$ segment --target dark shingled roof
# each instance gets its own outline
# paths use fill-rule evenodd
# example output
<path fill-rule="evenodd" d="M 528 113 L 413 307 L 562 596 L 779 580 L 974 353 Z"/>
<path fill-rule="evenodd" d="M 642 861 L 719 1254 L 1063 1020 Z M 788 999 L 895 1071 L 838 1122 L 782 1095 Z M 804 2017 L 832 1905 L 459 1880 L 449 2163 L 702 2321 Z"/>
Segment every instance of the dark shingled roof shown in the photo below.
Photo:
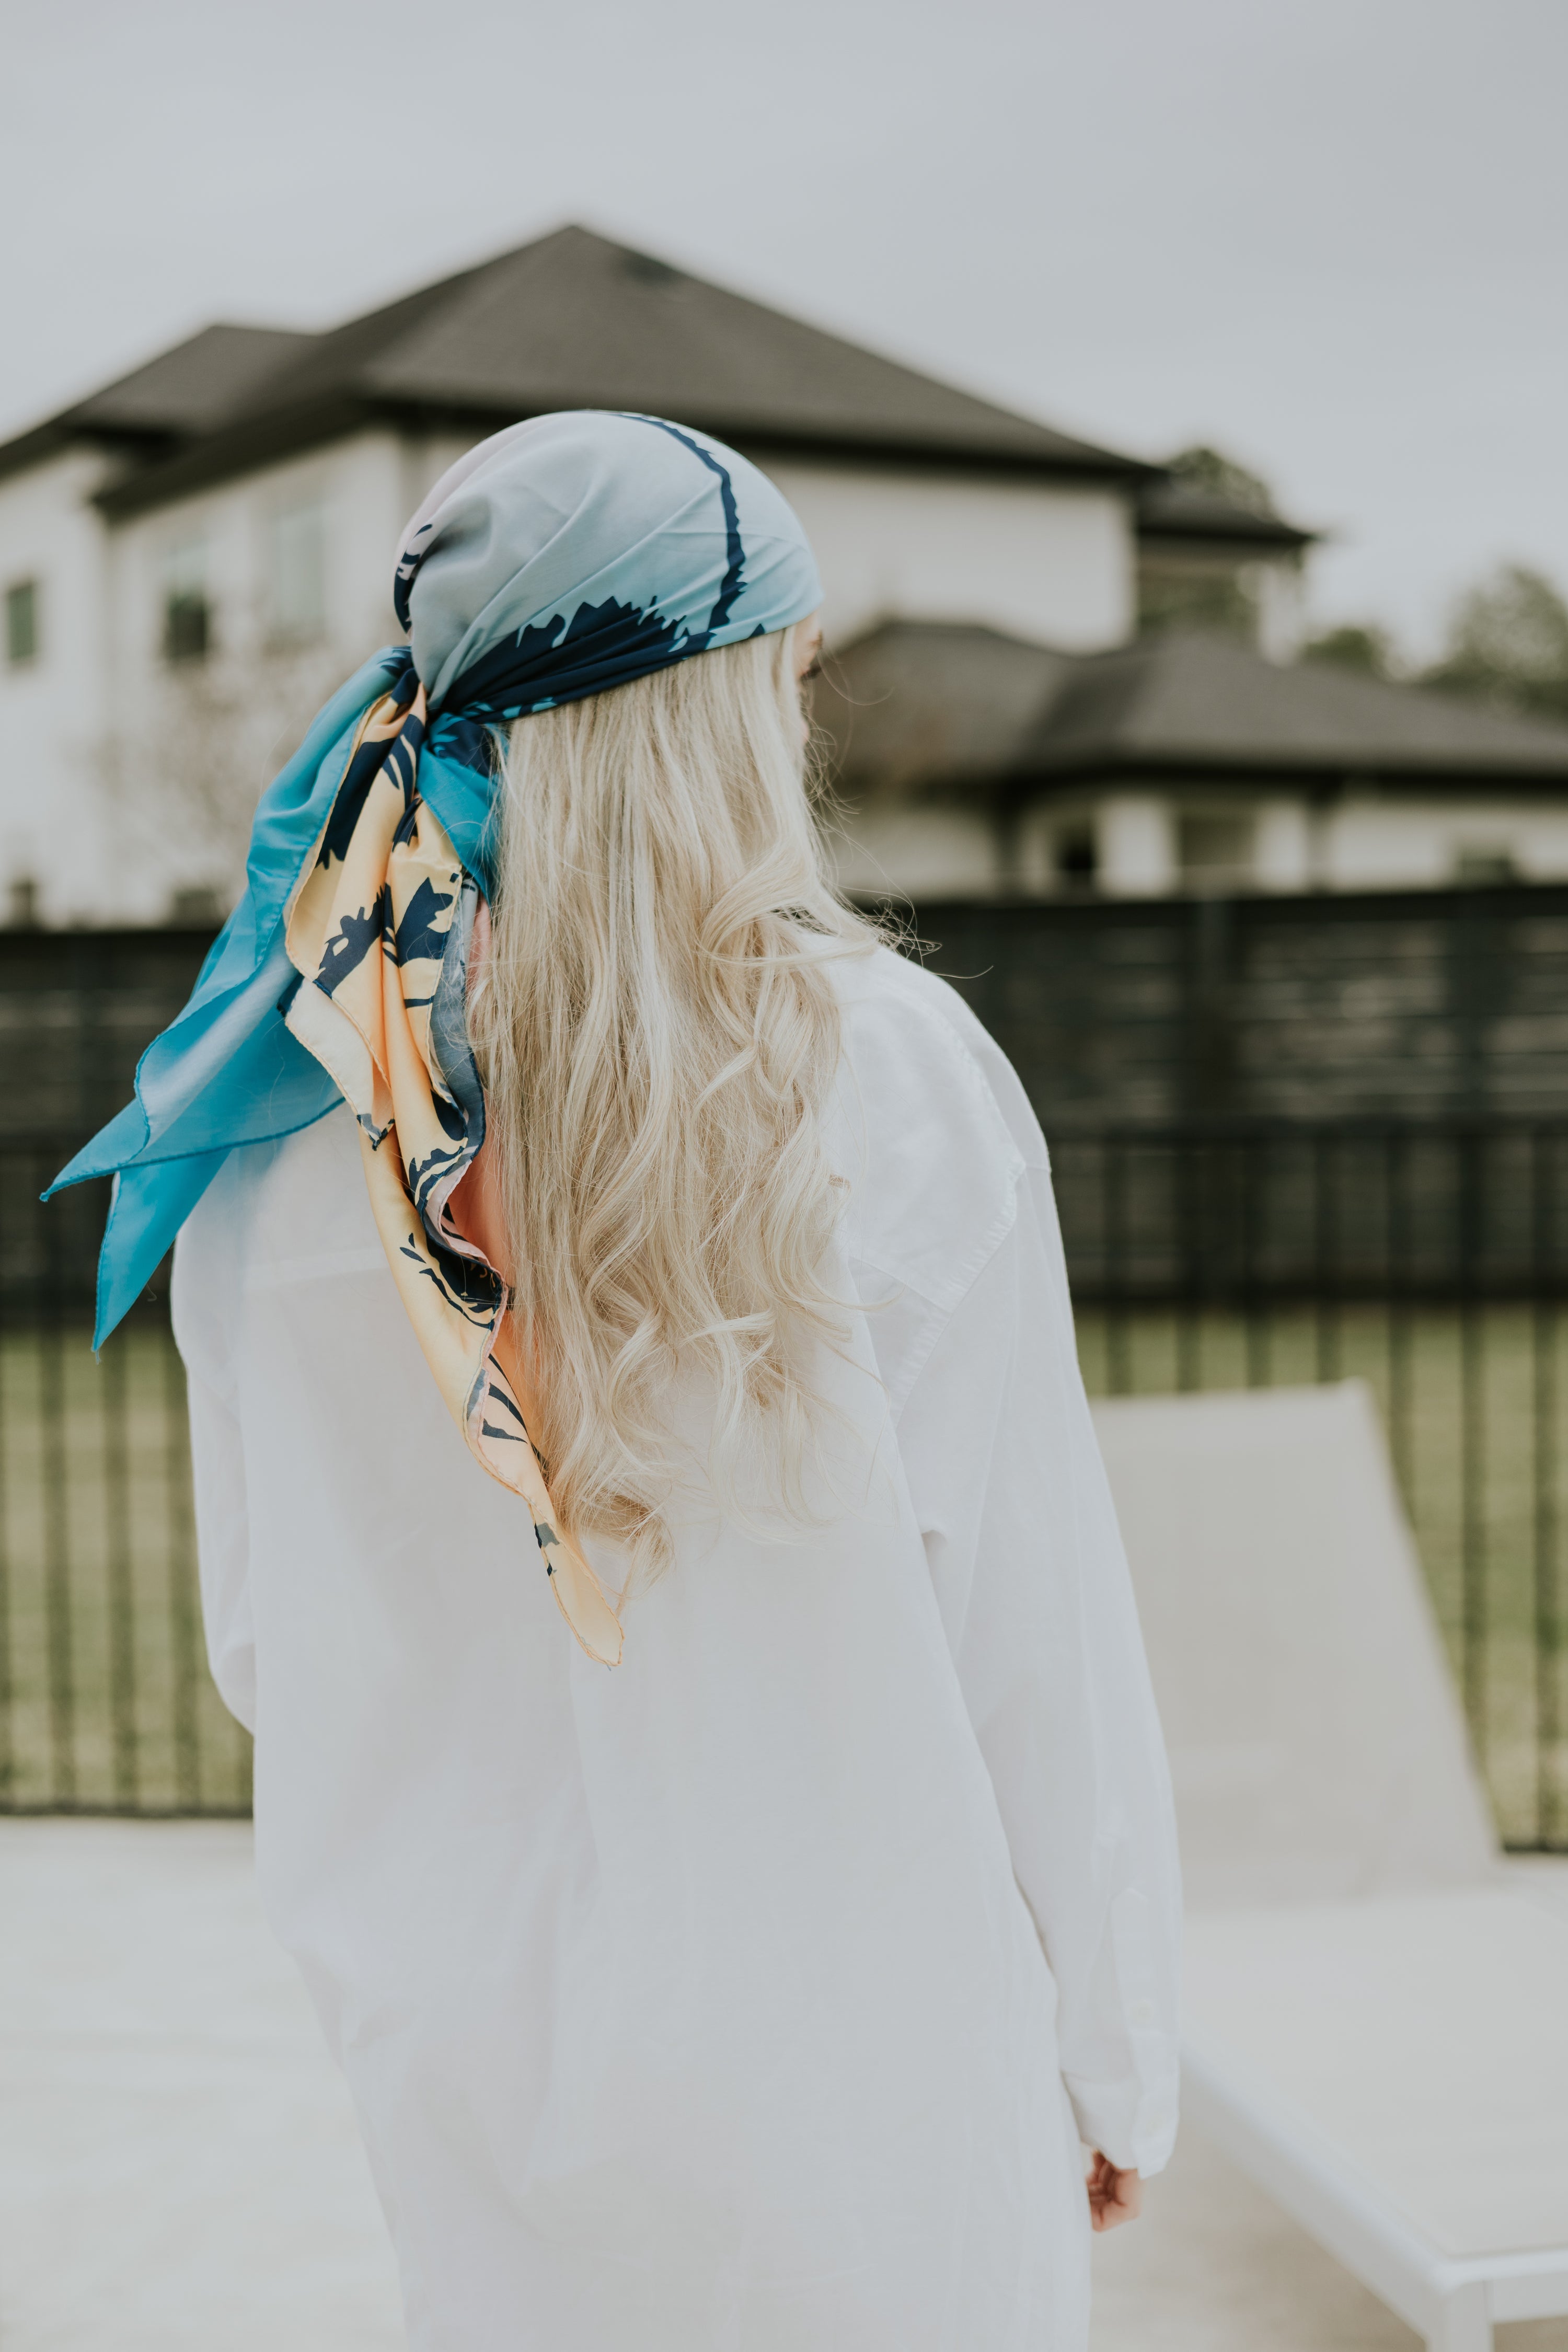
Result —
<path fill-rule="evenodd" d="M 1380 778 L 1568 780 L 1568 730 L 1500 713 L 1436 692 L 1370 679 L 1321 662 L 1279 667 L 1237 641 L 1214 633 L 1182 632 L 1158 635 L 1125 649 L 1084 659 L 1026 749 L 1042 772 L 1088 773 L 1098 768 L 1150 771 L 1190 770 L 1376 775 Z"/>
<path fill-rule="evenodd" d="M 110 443 L 143 461 L 176 451 L 194 438 L 215 432 L 271 375 L 316 340 L 308 333 L 225 323 L 212 325 L 0 448 L 0 478 L 80 439 Z"/>
<path fill-rule="evenodd" d="M 1073 438 L 581 227 L 568 226 L 321 335 L 269 338 L 279 348 L 252 370 L 233 337 L 263 331 L 215 328 L 56 422 L 80 431 L 113 431 L 131 418 L 162 415 L 181 431 L 184 446 L 104 492 L 105 510 L 126 514 L 376 419 L 491 427 L 567 406 L 629 408 L 676 416 L 752 448 L 911 460 L 1019 475 L 1145 480 L 1157 469 Z"/>
<path fill-rule="evenodd" d="M 580 227 L 568 227 L 321 338 L 293 369 L 267 387 L 268 406 L 350 389 L 395 404 L 521 415 L 577 405 L 644 407 L 743 436 L 955 453 L 1027 464 L 1134 473 L 1133 462 L 1094 448 Z"/>
<path fill-rule="evenodd" d="M 1151 542 L 1170 541 L 1198 542 L 1206 547 L 1262 555 L 1299 551 L 1313 543 L 1320 534 L 1300 528 L 1270 512 L 1261 512 L 1207 489 L 1176 479 L 1150 481 L 1139 493 L 1136 523 L 1140 539 Z"/>
<path fill-rule="evenodd" d="M 982 625 L 900 621 L 884 625 L 829 658 L 815 692 L 814 716 L 839 787 L 855 798 L 918 795 L 927 787 L 980 786 L 1015 773 L 1038 723 L 1075 673 L 1073 657 Z"/>
<path fill-rule="evenodd" d="M 1170 632 L 1106 654 L 1068 656 L 967 624 L 889 623 L 837 655 L 817 709 L 847 793 L 1060 788 L 1087 782 L 1343 782 L 1561 790 L 1568 783 L 1568 729 L 1500 713 L 1436 692 L 1370 680 L 1321 663 L 1275 666 L 1240 642 L 1210 633 Z"/>
<path fill-rule="evenodd" d="M 309 333 L 233 324 L 213 324 L 89 398 L 67 414 L 78 428 L 175 436 L 214 431 L 258 393 L 258 388 L 318 340 Z"/>

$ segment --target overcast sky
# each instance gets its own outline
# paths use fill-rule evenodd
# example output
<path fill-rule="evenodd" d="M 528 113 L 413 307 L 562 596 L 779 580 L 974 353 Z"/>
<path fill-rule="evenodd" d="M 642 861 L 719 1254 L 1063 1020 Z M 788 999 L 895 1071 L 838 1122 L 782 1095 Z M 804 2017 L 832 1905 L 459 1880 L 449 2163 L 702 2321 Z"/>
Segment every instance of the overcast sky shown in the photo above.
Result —
<path fill-rule="evenodd" d="M 1419 650 L 1435 644 L 1455 590 L 1501 558 L 1536 563 L 1568 586 L 1568 0 L 790 0 L 764 6 L 747 0 L 139 0 L 2 1 L 0 433 L 17 429 L 216 317 L 321 327 L 568 219 L 582 220 L 1087 436 L 1154 457 L 1202 437 L 1268 475 L 1287 511 L 1336 534 L 1314 565 L 1320 617 L 1383 617 Z"/>

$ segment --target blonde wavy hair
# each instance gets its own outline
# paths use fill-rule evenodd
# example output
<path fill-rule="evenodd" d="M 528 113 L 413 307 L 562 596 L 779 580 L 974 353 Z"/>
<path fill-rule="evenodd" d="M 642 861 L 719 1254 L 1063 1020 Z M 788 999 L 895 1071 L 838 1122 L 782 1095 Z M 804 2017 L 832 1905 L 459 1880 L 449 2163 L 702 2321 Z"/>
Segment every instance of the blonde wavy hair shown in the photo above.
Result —
<path fill-rule="evenodd" d="M 816 814 L 790 630 L 699 656 L 625 686 L 515 721 L 505 754 L 491 942 L 468 1006 L 511 1256 L 515 1327 L 531 1373 L 541 1446 L 558 1512 L 574 1535 L 605 1533 L 629 1547 L 632 1576 L 664 1566 L 670 1550 L 667 1512 L 694 1467 L 662 1412 L 677 1375 L 703 1374 L 715 1407 L 703 1473 L 720 1509 L 762 1534 L 802 1524 L 805 1466 L 817 1426 L 812 1346 L 838 1339 L 843 1316 L 822 1275 L 838 1187 L 826 1154 L 821 1113 L 839 1058 L 840 1024 L 828 961 L 875 945 L 879 932 L 840 899 L 829 879 Z"/>

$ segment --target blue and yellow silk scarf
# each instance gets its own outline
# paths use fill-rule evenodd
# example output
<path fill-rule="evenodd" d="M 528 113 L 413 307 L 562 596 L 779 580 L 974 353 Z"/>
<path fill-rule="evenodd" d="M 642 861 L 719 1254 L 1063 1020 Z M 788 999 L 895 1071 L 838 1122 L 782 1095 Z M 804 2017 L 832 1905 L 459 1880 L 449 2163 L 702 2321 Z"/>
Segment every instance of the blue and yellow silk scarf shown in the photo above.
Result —
<path fill-rule="evenodd" d="M 142 1056 L 132 1101 L 62 1172 L 50 1191 L 110 1173 L 115 1181 L 100 1264 L 96 1345 L 104 1340 L 142 1291 L 230 1150 L 298 1130 L 347 1099 L 358 1119 L 372 1205 L 394 1276 L 442 1393 L 480 1464 L 526 1501 L 556 1596 L 584 1650 L 609 1664 L 620 1656 L 620 1626 L 587 1566 L 558 1525 L 528 1432 L 529 1407 L 499 1272 L 457 1231 L 448 1204 L 484 1139 L 484 1103 L 464 1018 L 469 945 L 479 898 L 490 897 L 497 729 L 519 717 L 621 684 L 709 649 L 792 625 L 822 601 L 816 567 L 797 519 L 765 477 L 720 443 L 660 420 L 588 411 L 530 420 L 481 444 L 444 475 L 407 529 L 396 567 L 394 603 L 411 643 L 379 653 L 325 706 L 257 809 L 245 888 L 182 1013 Z"/>

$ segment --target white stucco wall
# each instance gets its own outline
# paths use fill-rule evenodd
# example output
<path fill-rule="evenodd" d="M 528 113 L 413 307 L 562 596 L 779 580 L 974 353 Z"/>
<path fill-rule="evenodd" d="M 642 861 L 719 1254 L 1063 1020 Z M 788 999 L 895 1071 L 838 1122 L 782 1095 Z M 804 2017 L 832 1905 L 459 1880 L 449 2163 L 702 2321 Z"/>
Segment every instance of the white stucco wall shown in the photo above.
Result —
<path fill-rule="evenodd" d="M 1317 809 L 1304 797 L 1186 800 L 1154 790 L 1126 790 L 1037 805 L 1022 816 L 1013 872 L 1003 881 L 995 827 L 982 810 L 953 806 L 848 810 L 834 840 L 839 878 L 847 889 L 921 898 L 992 897 L 1000 891 L 1050 896 L 1082 887 L 1063 883 L 1056 869 L 1056 844 L 1062 831 L 1091 830 L 1097 852 L 1096 889 L 1109 898 L 1166 897 L 1192 886 L 1180 868 L 1183 810 L 1250 816 L 1253 830 L 1250 887 L 1265 893 L 1300 894 L 1317 888 L 1350 891 L 1440 887 L 1487 875 L 1464 869 L 1463 858 L 1507 858 L 1521 880 L 1568 882 L 1568 796 L 1559 804 L 1355 799 Z"/>
<path fill-rule="evenodd" d="M 68 922 L 102 903 L 111 883 L 99 809 L 106 728 L 105 531 L 90 499 L 107 469 L 97 453 L 75 451 L 58 456 L 0 483 L 0 591 L 28 579 L 38 583 L 39 650 L 31 661 L 12 667 L 0 642 L 0 920 L 6 919 L 14 884 L 30 880 L 44 920 Z"/>
<path fill-rule="evenodd" d="M 936 807 L 853 812 L 829 832 L 829 845 L 839 887 L 850 892 L 920 898 L 992 898 L 998 890 L 999 865 L 995 829 L 984 814 L 960 807 Z"/>
<path fill-rule="evenodd" d="M 326 567 L 326 640 L 337 650 L 355 651 L 396 635 L 390 598 L 392 561 L 405 512 L 404 448 L 391 432 L 365 432 L 301 457 L 263 468 L 203 494 L 159 508 L 117 526 L 111 533 L 115 663 L 130 665 L 125 680 L 160 662 L 164 571 L 171 551 L 195 539 L 206 543 L 215 625 L 215 658 L 240 665 L 268 658 L 267 534 L 274 515 L 308 503 L 319 503 L 323 513 Z"/>
<path fill-rule="evenodd" d="M 162 920 L 174 889 L 206 887 L 226 905 L 241 887 L 244 845 L 256 799 L 288 756 L 315 709 L 368 653 L 398 635 L 390 601 L 391 565 L 405 508 L 405 450 L 393 433 L 369 432 L 132 519 L 111 530 L 108 549 L 110 658 L 117 720 L 105 819 L 114 844 L 118 919 Z M 276 643 L 269 612 L 270 533 L 276 517 L 308 505 L 321 509 L 324 562 L 323 628 L 308 642 Z M 165 594 L 177 550 L 200 546 L 211 614 L 211 643 L 206 659 L 171 665 L 163 648 Z"/>
<path fill-rule="evenodd" d="M 1246 568 L 1243 577 L 1254 599 L 1258 612 L 1259 649 L 1268 659 L 1284 665 L 1297 658 L 1306 634 L 1305 571 L 1299 559 L 1256 563 Z"/>
<path fill-rule="evenodd" d="M 1100 888 L 1114 896 L 1163 895 L 1183 886 L 1179 864 L 1179 818 L 1187 805 L 1250 814 L 1253 829 L 1251 887 L 1266 892 L 1298 893 L 1321 887 L 1344 891 L 1439 887 L 1467 879 L 1465 859 L 1505 859 L 1521 880 L 1568 881 L 1568 794 L 1555 803 L 1360 795 L 1316 807 L 1306 796 L 1266 795 L 1252 803 L 1122 793 L 1103 797 L 1095 810 Z"/>
<path fill-rule="evenodd" d="M 1376 795 L 1368 792 L 1318 806 L 1305 796 L 1265 795 L 1249 804 L 1229 799 L 1195 805 L 1250 814 L 1253 828 L 1251 887 L 1268 893 L 1300 893 L 1319 887 L 1344 891 L 1439 887 L 1466 880 L 1465 857 L 1507 860 L 1521 880 L 1568 880 L 1568 796 L 1554 803 Z M 1178 818 L 1187 801 L 1176 796 L 1164 803 L 1169 860 L 1163 880 L 1154 883 L 1152 862 L 1134 859 L 1127 826 L 1135 805 L 1150 824 L 1151 803 L 1109 799 L 1100 805 L 1101 887 L 1115 893 L 1179 887 Z M 1121 838 L 1117 865 L 1109 867 L 1106 856 Z"/>
<path fill-rule="evenodd" d="M 1278 893 L 1303 892 L 1313 886 L 1314 843 L 1312 821 L 1307 805 L 1300 802 L 1278 799 L 1262 802 L 1256 813 L 1255 854 L 1255 879 L 1258 888 Z"/>
<path fill-rule="evenodd" d="M 1382 801 L 1351 799 L 1324 814 L 1320 830 L 1321 885 L 1344 890 L 1434 887 L 1459 880 L 1463 857 L 1507 857 L 1521 879 L 1545 882 L 1568 880 L 1568 803 L 1546 804 L 1501 801 Z"/>
<path fill-rule="evenodd" d="M 35 661 L 13 667 L 0 657 L 0 922 L 7 919 L 15 880 L 33 879 L 47 923 L 160 922 L 179 888 L 208 888 L 227 904 L 241 884 L 243 846 L 253 804 L 321 701 L 368 653 L 398 635 L 390 600 L 391 567 L 402 525 L 434 480 L 469 443 L 458 436 L 367 432 L 117 524 L 105 524 L 91 498 L 114 471 L 113 460 L 94 450 L 73 450 L 0 483 L 0 589 L 27 578 L 40 583 L 40 651 Z M 325 626 L 310 643 L 275 644 L 268 610 L 269 535 L 276 516 L 314 503 L 322 514 Z M 174 551 L 199 545 L 213 625 L 207 659 L 171 666 L 163 652 L 164 606 Z"/>
<path fill-rule="evenodd" d="M 1070 650 L 1094 650 L 1121 643 L 1134 625 L 1134 546 L 1129 505 L 1121 494 L 1109 488 L 1002 482 L 901 468 L 877 469 L 768 459 L 763 465 L 796 509 L 816 551 L 825 587 L 825 627 L 830 643 L 843 643 L 889 616 L 982 623 Z"/>
<path fill-rule="evenodd" d="M 1178 879 L 1174 814 L 1168 801 L 1155 794 L 1119 793 L 1105 796 L 1097 805 L 1095 815 L 1098 885 L 1108 895 L 1118 897 L 1156 897 L 1170 894 Z"/>

